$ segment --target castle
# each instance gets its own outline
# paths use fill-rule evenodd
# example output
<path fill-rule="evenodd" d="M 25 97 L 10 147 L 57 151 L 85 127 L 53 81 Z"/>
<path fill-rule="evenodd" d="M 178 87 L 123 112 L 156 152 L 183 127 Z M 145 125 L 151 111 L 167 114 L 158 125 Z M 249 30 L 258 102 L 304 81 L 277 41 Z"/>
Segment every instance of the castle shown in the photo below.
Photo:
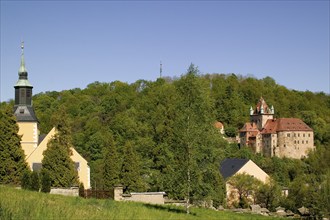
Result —
<path fill-rule="evenodd" d="M 19 130 L 18 134 L 21 135 L 21 145 L 23 149 L 26 156 L 26 160 L 31 170 L 36 171 L 40 170 L 42 165 L 43 153 L 47 148 L 48 141 L 52 139 L 56 132 L 55 127 L 46 135 L 39 135 L 38 126 L 38 120 L 34 111 L 32 104 L 32 89 L 33 87 L 28 80 L 28 74 L 27 70 L 25 66 L 24 53 L 24 47 L 23 43 L 21 47 L 22 51 L 21 58 L 21 62 L 18 74 L 19 78 L 15 86 L 15 95 L 14 114 L 16 117 Z M 85 159 L 72 147 L 72 153 L 71 158 L 75 163 L 75 167 L 78 173 L 79 181 L 83 183 L 85 188 L 90 188 L 90 169 Z"/>
<path fill-rule="evenodd" d="M 254 109 L 250 107 L 250 122 L 245 123 L 243 127 L 239 130 L 240 146 L 243 147 L 249 147 L 256 153 L 260 153 L 265 156 L 271 157 L 276 156 L 281 158 L 285 157 L 299 159 L 307 157 L 309 151 L 314 150 L 314 135 L 313 130 L 300 119 L 296 118 L 274 118 L 274 107 L 269 108 L 262 96 Z"/>

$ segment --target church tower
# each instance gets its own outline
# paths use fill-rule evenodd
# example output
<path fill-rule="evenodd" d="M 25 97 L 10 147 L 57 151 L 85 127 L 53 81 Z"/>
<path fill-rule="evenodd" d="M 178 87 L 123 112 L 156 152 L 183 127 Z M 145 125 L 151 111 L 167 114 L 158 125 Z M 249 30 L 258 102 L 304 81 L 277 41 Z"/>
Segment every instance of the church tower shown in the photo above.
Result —
<path fill-rule="evenodd" d="M 257 126 L 260 131 L 264 126 L 266 123 L 268 119 L 273 119 L 274 115 L 274 107 L 269 108 L 262 96 L 258 102 L 255 109 L 253 110 L 251 106 L 250 111 L 250 121 L 256 123 Z"/>
<path fill-rule="evenodd" d="M 19 128 L 18 134 L 22 136 L 21 144 L 24 151 L 28 158 L 29 156 L 38 145 L 38 121 L 35 114 L 34 110 L 32 106 L 32 89 L 33 87 L 28 80 L 28 75 L 27 70 L 25 66 L 24 51 L 24 44 L 22 41 L 21 50 L 22 50 L 20 67 L 18 72 L 19 78 L 15 86 L 14 85 L 15 91 L 15 95 L 14 114 L 16 117 Z"/>

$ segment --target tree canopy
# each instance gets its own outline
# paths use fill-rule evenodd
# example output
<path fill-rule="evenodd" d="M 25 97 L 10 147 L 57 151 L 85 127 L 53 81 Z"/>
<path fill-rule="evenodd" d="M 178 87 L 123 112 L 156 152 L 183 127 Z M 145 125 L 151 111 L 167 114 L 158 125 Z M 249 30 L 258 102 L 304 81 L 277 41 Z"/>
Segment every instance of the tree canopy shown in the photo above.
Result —
<path fill-rule="evenodd" d="M 147 191 L 166 191 L 170 198 L 183 199 L 189 196 L 192 202 L 200 198 L 218 200 L 224 196 L 223 181 L 219 173 L 220 162 L 227 157 L 234 157 L 251 159 L 275 180 L 280 187 L 293 187 L 303 176 L 311 188 L 305 190 L 313 190 L 317 186 L 328 193 L 328 176 L 330 167 L 330 95 L 322 92 L 298 91 L 287 89 L 270 77 L 259 79 L 232 74 L 201 74 L 193 64 L 181 77 L 171 78 L 160 78 L 155 81 L 138 80 L 130 84 L 118 81 L 110 82 L 93 82 L 83 89 L 77 88 L 69 90 L 45 92 L 34 95 L 33 100 L 35 111 L 39 119 L 41 133 L 48 133 L 55 123 L 61 119 L 62 115 L 66 115 L 66 125 L 64 140 L 59 135 L 51 144 L 58 146 L 67 146 L 62 155 L 68 155 L 68 146 L 73 146 L 89 163 L 91 170 L 91 182 L 97 184 L 98 189 L 110 187 L 105 179 L 111 180 L 109 184 L 113 184 L 110 176 L 104 175 L 104 171 L 111 168 L 105 165 L 106 161 L 112 161 L 116 151 L 120 165 L 128 159 L 126 153 L 137 157 L 129 163 L 139 165 L 140 186 Z M 236 144 L 229 144 L 213 126 L 215 121 L 223 122 L 227 136 L 234 136 L 244 123 L 249 121 L 249 108 L 257 103 L 261 95 L 266 100 L 267 104 L 275 107 L 275 117 L 299 117 L 314 130 L 316 151 L 310 153 L 308 158 L 302 160 L 267 158 L 254 154 L 247 148 L 239 149 Z M 314 194 L 313 206 L 320 206 L 315 200 L 327 199 Z M 12 102 L 8 104 L 2 103 L 1 108 L 12 106 Z M 124 176 L 119 175 L 119 182 L 123 183 Z M 295 200 L 290 198 L 291 202 L 286 203 L 288 208 Z M 188 170 L 190 176 L 188 193 Z M 268 198 L 266 193 L 262 198 Z M 139 188 L 132 187 L 131 191 Z M 302 192 L 301 196 L 308 196 Z"/>
<path fill-rule="evenodd" d="M 25 160 L 25 155 L 20 142 L 21 138 L 18 134 L 18 126 L 15 119 L 12 108 L 9 106 L 5 106 L 0 109 L 0 172 L 0 184 L 7 184 L 20 185 L 23 174 L 28 172 L 28 168 L 29 169 Z"/>
<path fill-rule="evenodd" d="M 71 131 L 68 122 L 65 111 L 61 108 L 57 115 L 56 113 L 55 119 L 57 132 L 53 138 L 47 143 L 47 149 L 43 153 L 42 167 L 41 172 L 44 173 L 48 173 L 51 181 L 51 186 L 58 187 L 69 187 L 78 185 L 78 175 L 74 163 L 70 157 L 72 154 Z"/>

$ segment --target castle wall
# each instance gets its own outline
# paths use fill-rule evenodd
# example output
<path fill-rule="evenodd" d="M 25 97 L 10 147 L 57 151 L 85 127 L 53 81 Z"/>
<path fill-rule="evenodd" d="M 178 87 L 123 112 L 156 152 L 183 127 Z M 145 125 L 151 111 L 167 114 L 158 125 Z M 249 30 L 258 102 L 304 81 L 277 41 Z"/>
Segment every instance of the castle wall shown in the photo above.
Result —
<path fill-rule="evenodd" d="M 256 123 L 259 130 L 261 130 L 265 125 L 267 121 L 267 120 L 272 119 L 273 119 L 273 114 L 259 114 L 257 115 L 252 115 L 250 116 L 250 120 L 251 122 L 255 122 Z"/>
<path fill-rule="evenodd" d="M 277 156 L 281 158 L 286 157 L 294 158 L 296 159 L 300 159 L 304 157 L 307 157 L 308 152 L 312 150 L 314 150 L 314 136 L 312 131 L 285 131 L 283 132 L 278 132 L 278 142 L 279 152 Z"/>
<path fill-rule="evenodd" d="M 278 150 L 277 145 L 277 134 L 263 134 L 262 137 L 262 152 L 264 156 L 271 157 L 276 156 L 278 154 L 277 151 Z"/>

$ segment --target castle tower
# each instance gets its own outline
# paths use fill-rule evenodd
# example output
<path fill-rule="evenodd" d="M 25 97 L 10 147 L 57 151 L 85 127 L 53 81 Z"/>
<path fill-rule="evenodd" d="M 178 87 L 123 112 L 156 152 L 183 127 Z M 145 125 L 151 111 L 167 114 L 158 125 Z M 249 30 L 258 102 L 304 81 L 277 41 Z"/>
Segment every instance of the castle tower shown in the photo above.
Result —
<path fill-rule="evenodd" d="M 255 109 L 253 110 L 251 106 L 250 111 L 250 121 L 256 123 L 259 130 L 261 130 L 264 126 L 266 123 L 268 119 L 273 119 L 274 115 L 274 107 L 269 108 L 262 96 L 258 102 Z"/>
<path fill-rule="evenodd" d="M 22 50 L 20 67 L 18 72 L 19 78 L 15 86 L 14 85 L 15 91 L 15 97 L 14 114 L 16 117 L 19 128 L 18 134 L 22 136 L 21 144 L 24 151 L 28 158 L 29 156 L 38 145 L 38 121 L 35 114 L 34 110 L 32 106 L 32 90 L 33 86 L 29 83 L 27 70 L 25 66 L 24 51 L 24 44 L 22 41 L 21 50 Z"/>

